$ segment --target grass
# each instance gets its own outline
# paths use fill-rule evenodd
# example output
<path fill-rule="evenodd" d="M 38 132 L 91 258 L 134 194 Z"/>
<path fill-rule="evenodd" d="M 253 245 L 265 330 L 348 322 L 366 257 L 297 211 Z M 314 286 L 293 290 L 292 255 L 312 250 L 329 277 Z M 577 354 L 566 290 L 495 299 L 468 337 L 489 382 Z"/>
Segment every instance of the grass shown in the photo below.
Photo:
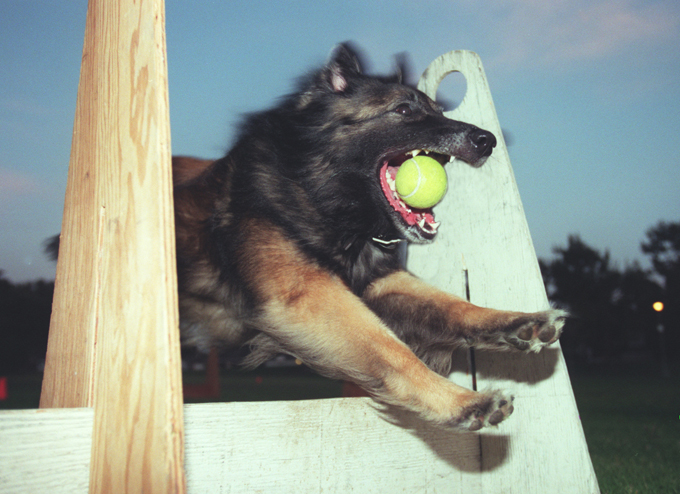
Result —
<path fill-rule="evenodd" d="M 187 403 L 214 401 L 218 402 L 241 401 L 270 401 L 333 398 L 342 396 L 342 383 L 321 377 L 304 367 L 278 369 L 258 369 L 250 372 L 235 370 L 223 372 L 220 378 L 221 392 L 219 398 L 209 399 L 186 399 Z M 42 380 L 42 373 L 8 377 L 8 399 L 0 401 L 0 409 L 26 409 L 38 407 Z M 200 384 L 205 380 L 203 372 L 184 372 L 183 378 L 185 383 Z"/>
<path fill-rule="evenodd" d="M 589 449 L 602 494 L 676 494 L 680 493 L 680 382 L 677 372 L 671 379 L 662 379 L 657 373 L 644 370 L 630 371 L 599 371 L 595 373 L 572 372 L 572 383 Z"/>
<path fill-rule="evenodd" d="M 241 401 L 272 401 L 332 398 L 342 396 L 342 383 L 321 377 L 304 367 L 293 367 L 280 369 L 257 369 L 253 371 L 240 371 L 236 370 L 222 373 L 220 380 L 220 397 L 215 399 L 185 400 L 185 403 L 213 401 L 218 402 Z M 192 384 L 201 384 L 204 379 L 204 373 L 185 372 L 183 378 L 185 383 Z"/>
<path fill-rule="evenodd" d="M 680 494 L 680 476 L 677 472 L 680 462 L 680 372 L 669 379 L 662 379 L 650 369 L 596 369 L 572 370 L 572 382 L 591 456 L 602 494 Z M 251 372 L 232 371 L 224 372 L 221 377 L 221 396 L 213 401 L 250 401 L 325 398 L 341 396 L 341 383 L 320 377 L 303 368 L 285 369 L 261 369 Z M 36 375 L 9 377 L 9 399 L 0 402 L 0 409 L 21 408 L 37 408 L 42 375 Z M 188 371 L 183 375 L 186 383 L 201 383 L 204 375 Z"/>
<path fill-rule="evenodd" d="M 38 408 L 40 396 L 42 380 L 42 374 L 35 374 L 9 376 L 7 380 L 8 396 L 6 400 L 0 401 L 0 410 L 5 409 L 19 409 Z"/>

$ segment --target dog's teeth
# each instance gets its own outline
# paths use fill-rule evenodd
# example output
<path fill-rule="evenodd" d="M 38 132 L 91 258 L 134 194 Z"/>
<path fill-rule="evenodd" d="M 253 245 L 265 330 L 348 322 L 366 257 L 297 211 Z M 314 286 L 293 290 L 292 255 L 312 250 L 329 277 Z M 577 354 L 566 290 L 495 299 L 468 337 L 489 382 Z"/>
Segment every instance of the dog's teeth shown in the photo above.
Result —
<path fill-rule="evenodd" d="M 395 192 L 396 190 L 396 183 L 394 179 L 392 177 L 391 173 L 386 168 L 385 175 L 385 179 L 391 191 Z"/>
<path fill-rule="evenodd" d="M 421 230 L 430 232 L 431 233 L 436 233 L 441 223 L 437 222 L 428 223 L 425 218 L 423 218 L 417 222 L 418 225 Z"/>

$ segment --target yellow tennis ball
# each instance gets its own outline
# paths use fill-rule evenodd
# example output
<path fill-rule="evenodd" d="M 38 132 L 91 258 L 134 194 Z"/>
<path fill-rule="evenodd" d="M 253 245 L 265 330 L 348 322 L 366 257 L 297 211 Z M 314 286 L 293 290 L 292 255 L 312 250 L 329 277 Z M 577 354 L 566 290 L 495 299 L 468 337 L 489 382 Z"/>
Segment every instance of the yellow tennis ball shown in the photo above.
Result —
<path fill-rule="evenodd" d="M 418 155 L 402 163 L 397 173 L 395 180 L 397 193 L 402 200 L 411 207 L 418 209 L 428 209 L 437 204 L 443 197 L 447 188 L 447 177 L 443 166 L 436 160 L 424 155 Z"/>

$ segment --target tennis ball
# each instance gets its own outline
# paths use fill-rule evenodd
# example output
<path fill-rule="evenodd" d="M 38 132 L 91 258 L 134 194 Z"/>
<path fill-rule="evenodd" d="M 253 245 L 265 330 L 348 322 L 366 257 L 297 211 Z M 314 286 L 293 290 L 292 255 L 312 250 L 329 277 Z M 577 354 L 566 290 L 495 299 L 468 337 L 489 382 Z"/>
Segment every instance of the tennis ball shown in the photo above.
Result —
<path fill-rule="evenodd" d="M 424 155 L 418 155 L 402 163 L 398 171 L 395 180 L 397 193 L 404 202 L 415 209 L 428 209 L 437 204 L 443 197 L 447 188 L 447 178 L 446 173 L 442 165 L 434 159 Z"/>

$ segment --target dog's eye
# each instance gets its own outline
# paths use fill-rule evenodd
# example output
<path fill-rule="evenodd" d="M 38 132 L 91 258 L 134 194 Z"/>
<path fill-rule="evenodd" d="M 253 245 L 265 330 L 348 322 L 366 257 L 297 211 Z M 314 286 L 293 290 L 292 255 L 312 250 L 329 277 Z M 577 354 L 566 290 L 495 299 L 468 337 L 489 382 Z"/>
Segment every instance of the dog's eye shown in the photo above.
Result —
<path fill-rule="evenodd" d="M 409 104 L 401 104 L 395 108 L 395 112 L 405 116 L 409 116 L 412 114 L 412 110 Z"/>

